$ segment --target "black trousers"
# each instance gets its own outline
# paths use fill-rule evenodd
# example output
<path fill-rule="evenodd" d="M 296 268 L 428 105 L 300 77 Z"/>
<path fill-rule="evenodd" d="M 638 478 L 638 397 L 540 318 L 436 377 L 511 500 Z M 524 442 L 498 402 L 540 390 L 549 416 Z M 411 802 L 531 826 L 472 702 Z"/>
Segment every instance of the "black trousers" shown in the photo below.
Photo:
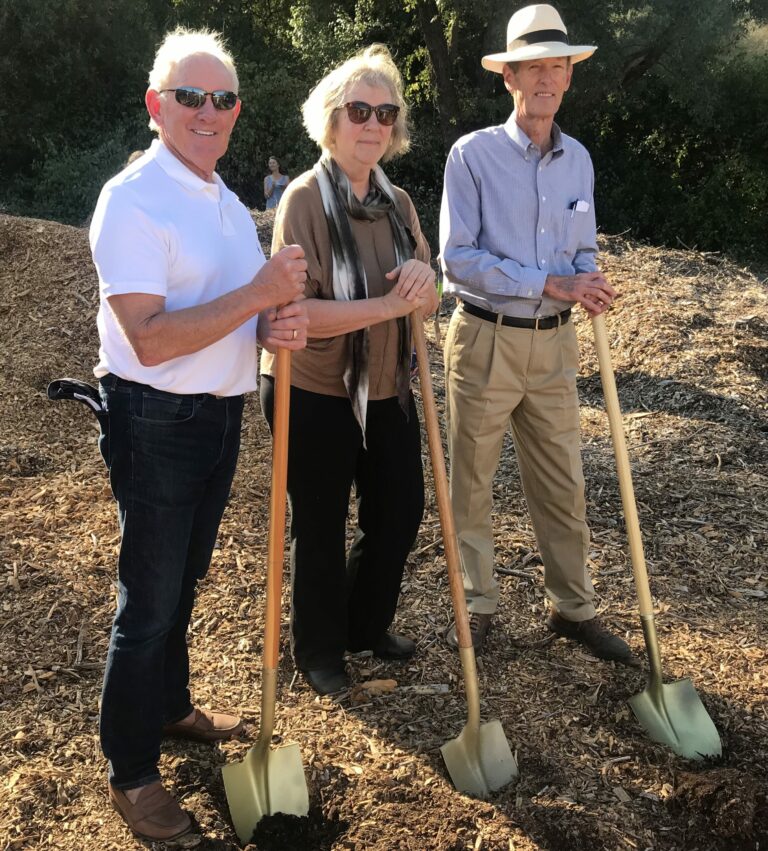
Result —
<path fill-rule="evenodd" d="M 288 493 L 291 510 L 292 648 L 297 667 L 302 670 L 340 665 L 345 650 L 356 652 L 371 648 L 389 627 L 395 614 L 405 562 L 418 532 L 424 508 L 424 489 L 419 423 L 413 398 L 409 396 L 409 415 L 407 419 L 396 398 L 368 402 L 365 447 L 348 398 L 313 393 L 292 387 L 290 401 Z M 261 407 L 271 428 L 275 381 L 262 375 L 260 387 Z M 354 483 L 359 517 L 348 556 L 346 542 L 350 494 Z"/>

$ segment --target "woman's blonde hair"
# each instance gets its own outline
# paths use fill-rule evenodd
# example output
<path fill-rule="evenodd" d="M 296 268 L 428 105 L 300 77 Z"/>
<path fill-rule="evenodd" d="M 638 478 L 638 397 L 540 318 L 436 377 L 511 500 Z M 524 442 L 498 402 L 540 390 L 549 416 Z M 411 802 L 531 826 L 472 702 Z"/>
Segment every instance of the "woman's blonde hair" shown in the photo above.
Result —
<path fill-rule="evenodd" d="M 149 75 L 149 88 L 158 92 L 165 88 L 176 68 L 183 60 L 196 55 L 207 55 L 218 59 L 230 73 L 232 78 L 233 91 L 239 92 L 239 81 L 233 58 L 227 49 L 221 34 L 206 29 L 194 30 L 183 27 L 178 27 L 167 34 L 156 52 L 153 66 Z M 148 124 L 152 130 L 159 130 L 153 118 Z"/>
<path fill-rule="evenodd" d="M 325 152 L 332 153 L 339 108 L 345 103 L 352 88 L 359 83 L 388 89 L 393 103 L 401 108 L 393 128 L 389 146 L 383 157 L 385 161 L 406 152 L 410 146 L 410 136 L 408 126 L 408 108 L 403 96 L 403 80 L 387 47 L 381 44 L 373 44 L 359 52 L 330 72 L 316 85 L 302 107 L 303 121 L 309 135 Z"/>

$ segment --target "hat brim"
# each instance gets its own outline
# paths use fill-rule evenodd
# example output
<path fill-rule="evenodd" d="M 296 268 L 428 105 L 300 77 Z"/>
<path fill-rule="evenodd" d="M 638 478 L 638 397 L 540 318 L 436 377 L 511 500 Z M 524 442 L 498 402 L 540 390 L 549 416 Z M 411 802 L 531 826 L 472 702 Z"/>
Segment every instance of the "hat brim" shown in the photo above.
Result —
<path fill-rule="evenodd" d="M 549 58 L 570 57 L 572 63 L 582 61 L 590 57 L 596 50 L 597 46 L 575 45 L 566 45 L 562 42 L 543 42 L 518 48 L 512 51 L 487 55 L 482 58 L 481 63 L 485 69 L 498 73 L 503 73 L 503 68 L 507 63 L 534 59 Z"/>

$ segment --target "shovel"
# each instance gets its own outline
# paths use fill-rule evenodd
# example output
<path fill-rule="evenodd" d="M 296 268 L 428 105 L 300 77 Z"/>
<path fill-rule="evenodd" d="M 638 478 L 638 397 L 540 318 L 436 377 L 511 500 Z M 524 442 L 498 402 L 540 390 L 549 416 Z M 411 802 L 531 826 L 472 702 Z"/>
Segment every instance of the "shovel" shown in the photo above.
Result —
<path fill-rule="evenodd" d="M 223 766 L 222 775 L 231 816 L 239 840 L 244 844 L 250 841 L 257 823 L 265 816 L 280 812 L 305 817 L 309 808 L 309 798 L 299 745 L 295 743 L 281 745 L 274 750 L 270 747 L 274 726 L 278 661 L 285 525 L 290 385 L 290 351 L 280 348 L 277 353 L 275 385 L 272 473 L 269 525 L 265 630 L 262 674 L 261 725 L 258 739 L 242 761 Z"/>
<path fill-rule="evenodd" d="M 73 400 L 80 401 L 88 407 L 102 426 L 106 427 L 108 423 L 108 415 L 101 400 L 98 389 L 78 379 L 66 378 L 59 378 L 49 383 L 47 387 L 47 397 L 51 400 Z"/>
<path fill-rule="evenodd" d="M 616 460 L 617 470 L 628 536 L 634 579 L 639 602 L 640 617 L 650 666 L 650 677 L 645 690 L 629 699 L 629 703 L 638 721 L 654 741 L 667 745 L 680 756 L 694 759 L 721 755 L 721 744 L 718 732 L 689 678 L 664 685 L 662 678 L 662 668 L 649 585 L 619 404 L 603 315 L 592 318 L 592 323 L 604 394 Z"/>
<path fill-rule="evenodd" d="M 460 566 L 460 559 L 452 509 L 448 493 L 448 484 L 422 321 L 418 315 L 412 315 L 413 334 L 418 363 L 424 413 L 449 580 L 468 707 L 468 721 L 458 737 L 448 741 L 441 747 L 441 753 L 452 781 L 459 791 L 478 797 L 485 797 L 517 778 L 518 768 L 499 720 L 493 720 L 481 725 L 479 688 L 474 648 L 472 642 Z"/>

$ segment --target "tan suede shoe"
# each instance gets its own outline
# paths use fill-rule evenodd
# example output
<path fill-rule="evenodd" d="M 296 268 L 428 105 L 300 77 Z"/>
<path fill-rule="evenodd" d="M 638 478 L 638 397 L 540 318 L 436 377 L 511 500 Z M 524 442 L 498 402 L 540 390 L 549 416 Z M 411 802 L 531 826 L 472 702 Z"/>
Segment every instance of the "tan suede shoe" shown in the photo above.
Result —
<path fill-rule="evenodd" d="M 163 726 L 163 735 L 184 738 L 205 742 L 215 742 L 225 740 L 239 735 L 244 730 L 244 725 L 241 719 L 235 715 L 214 712 L 203 709 L 194 708 L 191 721 L 181 721 Z"/>
<path fill-rule="evenodd" d="M 152 841 L 165 841 L 177 839 L 190 831 L 192 826 L 191 819 L 169 792 L 164 787 L 160 781 L 143 786 L 135 803 L 131 802 L 123 790 L 114 789 L 109 783 L 109 795 L 114 807 L 134 834 L 138 837 Z"/>
<path fill-rule="evenodd" d="M 485 613 L 469 612 L 469 620 L 470 634 L 475 653 L 479 654 L 482 650 L 493 618 L 493 614 Z M 454 649 L 458 648 L 458 640 L 455 621 L 449 627 L 444 636 L 447 644 Z"/>

